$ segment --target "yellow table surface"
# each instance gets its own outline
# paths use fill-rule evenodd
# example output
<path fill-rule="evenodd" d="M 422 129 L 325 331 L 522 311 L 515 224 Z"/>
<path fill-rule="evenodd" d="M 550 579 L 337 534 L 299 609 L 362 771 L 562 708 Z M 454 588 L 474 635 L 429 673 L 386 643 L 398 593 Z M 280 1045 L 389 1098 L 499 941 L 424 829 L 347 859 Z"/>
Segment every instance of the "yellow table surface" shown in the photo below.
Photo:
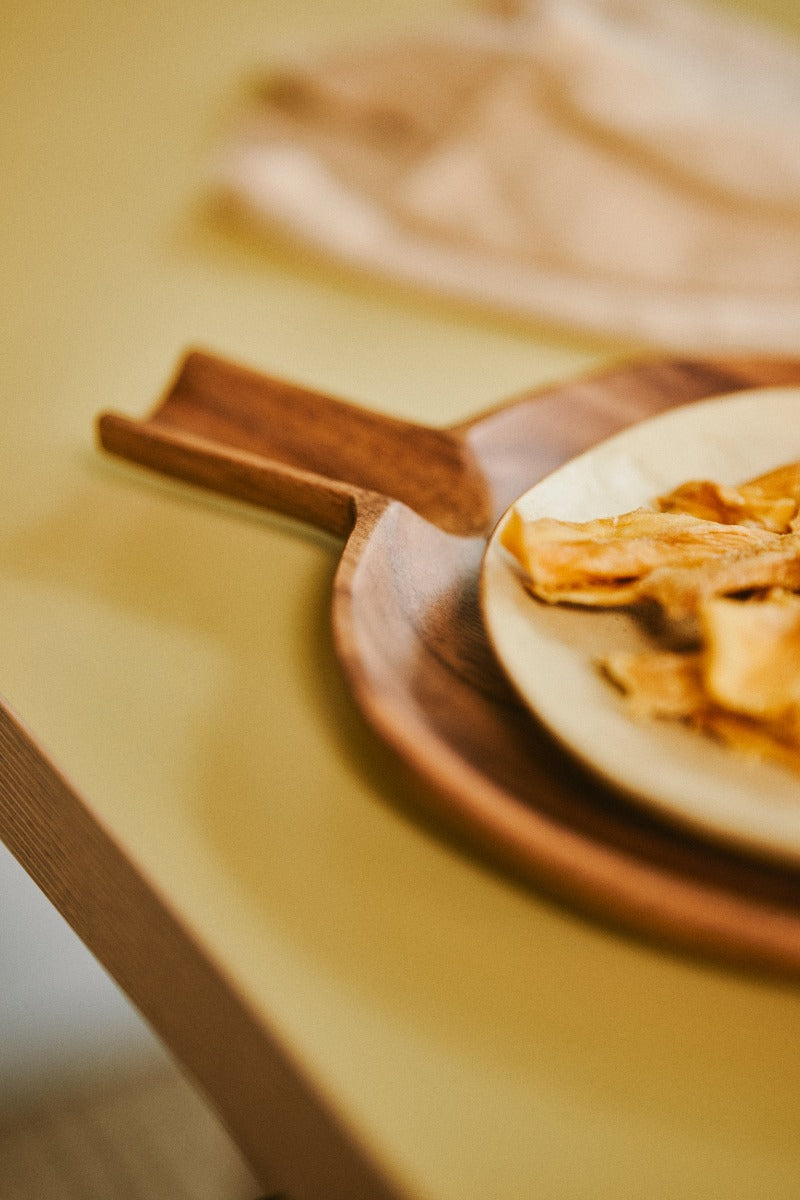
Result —
<path fill-rule="evenodd" d="M 403 809 L 404 776 L 363 723 L 340 678 L 327 627 L 330 589 L 340 545 L 289 520 L 250 512 L 109 461 L 93 445 L 93 418 L 105 406 L 141 416 L 152 405 L 185 347 L 195 345 L 406 418 L 446 424 L 520 390 L 613 359 L 623 348 L 552 336 L 359 280 L 279 246 L 258 243 L 219 223 L 205 199 L 206 167 L 254 69 L 291 48 L 359 37 L 449 6 L 424 0 L 397 6 L 366 0 L 197 0 L 193 3 L 7 0 L 1 4 L 0 71 L 3 186 L 0 388 L 0 690 L 247 997 L 254 1009 L 409 1198 L 431 1200 L 632 1197 L 796 1198 L 800 1189 L 800 993 L 653 949 L 582 920 L 500 879 L 413 821 Z M 800 25 L 792 0 L 760 8 Z"/>

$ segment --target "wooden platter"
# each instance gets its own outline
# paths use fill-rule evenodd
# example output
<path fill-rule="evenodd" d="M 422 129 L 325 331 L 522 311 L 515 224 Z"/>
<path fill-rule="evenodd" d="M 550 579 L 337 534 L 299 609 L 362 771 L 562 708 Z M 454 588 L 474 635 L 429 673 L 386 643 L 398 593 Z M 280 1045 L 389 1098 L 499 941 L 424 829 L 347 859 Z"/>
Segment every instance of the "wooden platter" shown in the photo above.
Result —
<path fill-rule="evenodd" d="M 425 817 L 432 819 L 484 860 L 581 911 L 640 935 L 723 961 L 789 974 L 800 972 L 800 873 L 701 840 L 628 804 L 564 754 L 519 703 L 492 657 L 482 626 L 477 597 L 478 572 L 487 537 L 507 505 L 544 474 L 615 431 L 674 405 L 753 387 L 800 384 L 800 359 L 664 360 L 632 363 L 526 395 L 452 428 L 436 429 L 407 423 L 265 376 L 200 352 L 189 353 L 153 414 L 143 421 L 108 412 L 99 419 L 99 439 L 106 450 L 162 472 L 302 519 L 346 539 L 331 598 L 336 649 L 355 697 L 372 726 L 428 784 Z"/>

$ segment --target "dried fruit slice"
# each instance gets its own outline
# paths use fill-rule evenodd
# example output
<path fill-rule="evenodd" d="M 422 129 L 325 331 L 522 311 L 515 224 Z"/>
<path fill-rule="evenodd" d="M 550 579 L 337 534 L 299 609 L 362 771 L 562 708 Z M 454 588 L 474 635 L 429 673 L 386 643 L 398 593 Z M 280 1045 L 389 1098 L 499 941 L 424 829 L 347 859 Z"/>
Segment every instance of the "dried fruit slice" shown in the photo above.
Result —
<path fill-rule="evenodd" d="M 625 695 L 632 715 L 684 719 L 692 718 L 709 703 L 704 689 L 701 668 L 702 661 L 700 653 L 680 653 L 657 650 L 646 650 L 638 652 L 620 652 L 598 659 L 598 666 Z"/>
<path fill-rule="evenodd" d="M 698 714 L 696 722 L 698 728 L 723 743 L 732 750 L 747 757 L 771 761 L 800 773 L 800 731 L 794 723 L 785 721 L 775 722 L 764 722 L 710 706 Z"/>
<path fill-rule="evenodd" d="M 705 644 L 704 681 L 710 697 L 724 709 L 765 720 L 781 718 L 800 704 L 800 596 L 777 590 L 764 599 L 745 602 L 727 599 L 715 599 L 704 604 L 699 615 Z"/>
<path fill-rule="evenodd" d="M 598 666 L 625 695 L 631 717 L 678 721 L 693 727 L 739 753 L 754 758 L 775 762 L 794 771 L 800 771 L 800 709 L 792 707 L 777 718 L 767 720 L 728 710 L 716 703 L 707 689 L 704 676 L 704 657 L 702 653 L 675 653 L 658 649 L 630 653 L 621 652 L 598 660 Z"/>
<path fill-rule="evenodd" d="M 657 606 L 674 647 L 676 633 L 690 631 L 699 647 L 690 652 L 658 647 L 641 652 L 613 654 L 597 661 L 601 670 L 625 694 L 631 715 L 683 721 L 745 754 L 775 760 L 800 772 L 800 461 L 775 469 L 736 488 L 706 480 L 691 481 L 659 498 L 656 509 L 643 507 L 615 517 L 579 522 L 543 518 L 529 521 L 514 509 L 501 535 L 504 547 L 517 559 L 527 589 L 544 602 L 598 607 Z"/>
<path fill-rule="evenodd" d="M 800 504 L 800 461 L 783 466 L 736 487 L 728 486 L 709 480 L 692 480 L 658 498 L 656 503 L 660 511 L 691 514 L 703 519 L 726 523 L 749 525 L 781 533 L 788 532 L 797 517 Z"/>
<path fill-rule="evenodd" d="M 638 598 L 651 600 L 660 606 L 667 620 L 677 622 L 695 616 L 704 602 L 716 596 L 729 596 L 745 592 L 766 591 L 773 588 L 800 589 L 800 536 L 796 534 L 781 535 L 776 543 L 750 553 L 711 559 L 691 567 L 657 568 L 643 580 L 637 592 Z"/>
<path fill-rule="evenodd" d="M 543 601 L 608 607 L 628 605 L 638 599 L 640 581 L 658 568 L 696 566 L 708 561 L 779 546 L 782 536 L 765 530 L 707 521 L 687 514 L 660 513 L 644 507 L 622 515 L 583 522 L 574 522 L 545 518 L 526 520 L 514 509 L 501 535 L 502 544 L 519 561 L 528 589 Z"/>

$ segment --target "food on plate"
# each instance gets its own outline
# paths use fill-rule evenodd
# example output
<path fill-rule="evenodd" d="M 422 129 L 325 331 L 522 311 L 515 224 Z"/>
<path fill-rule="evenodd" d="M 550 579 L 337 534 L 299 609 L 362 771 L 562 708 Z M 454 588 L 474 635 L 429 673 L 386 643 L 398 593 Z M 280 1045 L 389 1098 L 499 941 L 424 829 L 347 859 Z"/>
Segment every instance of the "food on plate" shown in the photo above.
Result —
<path fill-rule="evenodd" d="M 749 553 L 712 558 L 689 567 L 662 567 L 654 569 L 640 584 L 636 597 L 639 602 L 649 601 L 658 607 L 666 623 L 679 623 L 697 616 L 703 604 L 715 597 L 722 597 L 745 593 L 760 593 L 773 588 L 800 590 L 800 534 L 785 535 L 775 548 L 757 549 Z"/>
<path fill-rule="evenodd" d="M 547 518 L 529 519 L 513 509 L 501 534 L 501 543 L 516 561 L 526 588 L 541 602 L 593 608 L 627 608 L 633 615 L 646 616 L 652 646 L 632 653 L 613 653 L 597 660 L 598 669 L 625 695 L 631 716 L 681 721 L 705 732 L 743 753 L 774 760 L 800 770 L 800 465 L 794 462 L 735 487 L 706 480 L 689 482 L 656 499 L 652 505 L 613 517 L 577 522 Z M 676 650 L 676 630 L 682 631 L 684 647 Z"/>
<path fill-rule="evenodd" d="M 775 760 L 800 771 L 800 596 L 777 590 L 765 600 L 714 599 L 703 606 L 701 613 L 702 640 L 699 648 L 681 653 L 657 648 L 634 652 L 618 652 L 598 659 L 598 667 L 626 695 L 631 716 L 681 720 L 745 754 Z"/>
<path fill-rule="evenodd" d="M 656 503 L 660 511 L 688 513 L 712 521 L 760 527 L 780 533 L 791 532 L 797 519 L 800 505 L 800 463 L 794 462 L 776 469 L 736 487 L 732 487 L 708 480 L 690 481 L 657 499 Z"/>
<path fill-rule="evenodd" d="M 714 560 L 727 560 L 765 550 L 777 550 L 783 545 L 782 536 L 772 531 L 705 520 L 688 514 L 659 512 L 642 507 L 622 515 L 583 522 L 575 522 L 544 518 L 526 520 L 514 509 L 502 532 L 501 541 L 521 565 L 526 585 L 535 596 L 550 603 L 569 603 L 604 607 L 629 605 L 638 599 L 644 582 L 654 570 L 666 568 L 695 568 Z"/>
<path fill-rule="evenodd" d="M 755 720 L 721 709 L 711 708 L 701 715 L 696 722 L 698 728 L 739 753 L 756 758 L 773 761 L 800 773 L 800 732 L 792 720 L 766 722 Z"/>
<path fill-rule="evenodd" d="M 606 676 L 631 698 L 631 711 L 642 716 L 670 717 L 674 719 L 689 719 L 709 702 L 703 684 L 701 657 L 700 653 L 682 653 L 666 650 L 653 649 L 637 652 L 616 652 L 597 661 Z"/>
<path fill-rule="evenodd" d="M 732 599 L 716 599 L 703 607 L 702 616 L 705 651 L 704 679 L 707 692 L 720 707 L 760 719 L 783 719 L 800 706 L 800 596 L 780 589 L 764 598 L 745 602 Z"/>

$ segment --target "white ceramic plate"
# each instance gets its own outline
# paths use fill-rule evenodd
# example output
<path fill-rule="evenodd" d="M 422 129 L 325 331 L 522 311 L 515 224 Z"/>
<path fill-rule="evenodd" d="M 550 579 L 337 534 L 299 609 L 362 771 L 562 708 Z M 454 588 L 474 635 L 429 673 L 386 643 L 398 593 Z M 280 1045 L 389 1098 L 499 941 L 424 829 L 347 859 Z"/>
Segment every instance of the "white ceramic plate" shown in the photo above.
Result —
<path fill-rule="evenodd" d="M 595 656 L 617 649 L 633 649 L 649 643 L 633 617 L 621 612 L 597 612 L 541 604 L 527 593 L 498 539 L 505 516 L 489 543 L 482 568 L 481 593 L 487 631 L 499 661 L 525 703 L 563 745 L 612 785 L 674 820 L 748 850 L 800 864 L 800 777 L 780 767 L 748 759 L 681 725 L 661 721 L 634 721 L 625 711 L 623 700 L 592 664 Z M 632 427 L 573 460 L 533 487 L 516 503 L 525 516 L 583 520 L 623 513 L 690 478 L 708 478 L 733 484 L 800 457 L 800 387 L 757 389 L 682 406 Z"/>

